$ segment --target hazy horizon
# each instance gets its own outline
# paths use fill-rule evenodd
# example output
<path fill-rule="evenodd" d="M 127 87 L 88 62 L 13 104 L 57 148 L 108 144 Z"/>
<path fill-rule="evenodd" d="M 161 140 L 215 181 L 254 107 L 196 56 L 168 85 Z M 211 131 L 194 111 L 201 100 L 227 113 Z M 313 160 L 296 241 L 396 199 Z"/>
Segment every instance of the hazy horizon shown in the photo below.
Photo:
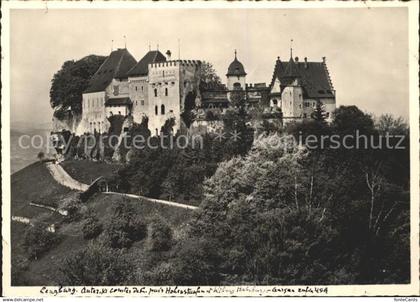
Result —
<path fill-rule="evenodd" d="M 275 62 L 278 56 L 285 62 L 290 58 L 290 39 L 293 39 L 293 56 L 298 56 L 302 61 L 305 56 L 310 61 L 321 61 L 325 55 L 333 84 L 337 92 L 337 106 L 354 104 L 364 111 L 375 114 L 390 113 L 408 119 L 408 16 L 406 8 L 345 8 L 339 9 L 132 9 L 73 9 L 69 10 L 59 9 L 40 10 L 18 9 L 11 10 L 11 123 L 24 122 L 40 124 L 51 122 L 52 113 L 49 100 L 50 80 L 66 60 L 77 60 L 90 54 L 109 55 L 113 38 L 113 49 L 124 47 L 123 35 L 127 35 L 127 48 L 138 61 L 148 51 L 149 43 L 154 50 L 158 45 L 163 54 L 170 48 L 174 58 L 178 58 L 178 38 L 181 42 L 181 59 L 197 59 L 211 62 L 224 83 L 226 71 L 234 56 L 234 49 L 238 50 L 238 58 L 246 68 L 248 83 L 264 82 L 270 84 Z"/>

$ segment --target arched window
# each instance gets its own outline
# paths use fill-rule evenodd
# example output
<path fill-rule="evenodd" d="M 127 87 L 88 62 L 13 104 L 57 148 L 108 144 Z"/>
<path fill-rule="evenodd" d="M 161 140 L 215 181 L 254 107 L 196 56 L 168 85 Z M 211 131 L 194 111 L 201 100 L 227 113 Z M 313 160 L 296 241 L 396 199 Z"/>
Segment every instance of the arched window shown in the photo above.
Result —
<path fill-rule="evenodd" d="M 165 88 L 165 96 L 168 96 L 168 88 Z"/>
<path fill-rule="evenodd" d="M 235 82 L 233 85 L 233 88 L 236 89 L 240 89 L 241 88 L 241 84 L 239 82 Z"/>
<path fill-rule="evenodd" d="M 272 103 L 273 103 L 274 106 L 277 106 L 278 102 L 277 99 L 273 99 Z"/>
<path fill-rule="evenodd" d="M 161 114 L 164 115 L 165 113 L 165 106 L 163 105 L 161 105 Z"/>
<path fill-rule="evenodd" d="M 155 87 L 154 92 L 154 96 L 157 97 L 157 89 Z"/>
<path fill-rule="evenodd" d="M 155 109 L 155 115 L 158 115 L 158 107 L 156 104 Z"/>

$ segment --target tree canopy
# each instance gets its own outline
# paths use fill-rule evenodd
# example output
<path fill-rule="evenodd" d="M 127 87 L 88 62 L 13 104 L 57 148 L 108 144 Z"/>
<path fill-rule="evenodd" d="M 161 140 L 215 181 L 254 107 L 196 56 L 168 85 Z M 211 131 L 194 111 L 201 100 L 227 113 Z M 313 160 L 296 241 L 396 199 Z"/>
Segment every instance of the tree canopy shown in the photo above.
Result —
<path fill-rule="evenodd" d="M 54 113 L 55 117 L 60 118 L 64 117 L 66 113 L 70 113 L 74 115 L 80 114 L 82 110 L 82 93 L 87 88 L 90 79 L 107 57 L 94 55 L 90 55 L 76 61 L 73 60 L 65 61 L 60 70 L 55 73 L 51 82 L 50 95 L 50 102 L 51 106 L 55 111 Z"/>

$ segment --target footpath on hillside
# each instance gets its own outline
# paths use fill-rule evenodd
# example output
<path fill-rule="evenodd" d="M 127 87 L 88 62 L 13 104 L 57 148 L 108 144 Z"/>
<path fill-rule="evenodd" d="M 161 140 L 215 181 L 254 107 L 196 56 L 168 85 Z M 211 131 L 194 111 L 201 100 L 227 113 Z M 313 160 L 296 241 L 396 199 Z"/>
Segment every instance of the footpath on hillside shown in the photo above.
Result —
<path fill-rule="evenodd" d="M 52 162 L 48 162 L 46 165 L 51 174 L 56 181 L 62 185 L 74 190 L 80 191 L 84 191 L 88 190 L 90 186 L 86 184 L 80 182 L 72 178 L 64 169 L 61 165 Z M 155 199 L 138 195 L 115 192 L 102 192 L 108 194 L 124 196 L 144 201 L 147 201 L 166 205 L 176 207 L 193 210 L 196 210 L 198 207 L 165 200 Z"/>

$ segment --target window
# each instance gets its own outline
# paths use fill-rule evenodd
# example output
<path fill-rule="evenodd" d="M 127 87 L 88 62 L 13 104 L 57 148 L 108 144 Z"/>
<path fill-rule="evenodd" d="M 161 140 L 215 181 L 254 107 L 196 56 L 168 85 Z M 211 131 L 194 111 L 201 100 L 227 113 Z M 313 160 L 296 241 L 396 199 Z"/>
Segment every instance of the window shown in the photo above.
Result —
<path fill-rule="evenodd" d="M 162 71 L 162 76 L 165 77 L 165 71 Z"/>
<path fill-rule="evenodd" d="M 118 114 L 121 115 L 121 111 L 118 111 Z"/>
<path fill-rule="evenodd" d="M 138 101 L 136 99 L 135 105 L 136 103 L 136 107 L 138 105 Z"/>
<path fill-rule="evenodd" d="M 144 105 L 144 100 L 141 100 L 141 105 Z"/>
<path fill-rule="evenodd" d="M 329 118 L 330 117 L 330 113 L 328 112 L 326 112 L 326 118 Z"/>
<path fill-rule="evenodd" d="M 141 90 L 143 93 L 143 86 L 141 86 Z"/>
<path fill-rule="evenodd" d="M 156 104 L 155 109 L 155 115 L 158 115 L 158 107 Z"/>
<path fill-rule="evenodd" d="M 114 85 L 113 88 L 113 93 L 115 96 L 119 94 L 119 86 L 118 85 Z"/>
<path fill-rule="evenodd" d="M 277 105 L 278 103 L 277 99 L 273 99 L 272 103 L 274 104 L 272 105 Z"/>
<path fill-rule="evenodd" d="M 161 114 L 164 115 L 165 113 L 165 106 L 163 105 L 161 105 Z"/>
<path fill-rule="evenodd" d="M 155 87 L 154 92 L 154 96 L 157 97 L 157 89 Z"/>
<path fill-rule="evenodd" d="M 305 112 L 303 115 L 304 118 L 307 118 L 307 114 Z"/>
<path fill-rule="evenodd" d="M 165 88 L 165 96 L 168 96 L 168 88 Z"/>
<path fill-rule="evenodd" d="M 138 90 L 136 85 L 135 87 L 135 91 L 137 91 Z"/>
<path fill-rule="evenodd" d="M 241 88 L 241 84 L 239 82 L 235 82 L 233 85 L 233 88 L 236 89 L 240 89 Z"/>

